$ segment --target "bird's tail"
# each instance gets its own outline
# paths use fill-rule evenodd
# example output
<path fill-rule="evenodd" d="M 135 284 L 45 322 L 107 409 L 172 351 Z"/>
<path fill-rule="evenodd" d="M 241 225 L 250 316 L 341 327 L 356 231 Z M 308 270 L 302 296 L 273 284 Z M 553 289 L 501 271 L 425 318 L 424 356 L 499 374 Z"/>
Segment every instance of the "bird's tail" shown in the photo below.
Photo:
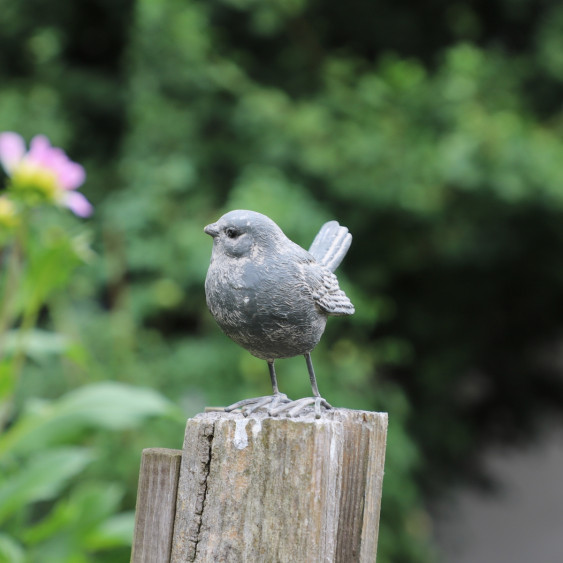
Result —
<path fill-rule="evenodd" d="M 352 242 L 352 236 L 346 227 L 342 226 L 336 221 L 331 221 L 324 224 L 316 236 L 309 250 L 309 251 L 317 261 L 332 271 L 336 269 L 345 256 Z"/>

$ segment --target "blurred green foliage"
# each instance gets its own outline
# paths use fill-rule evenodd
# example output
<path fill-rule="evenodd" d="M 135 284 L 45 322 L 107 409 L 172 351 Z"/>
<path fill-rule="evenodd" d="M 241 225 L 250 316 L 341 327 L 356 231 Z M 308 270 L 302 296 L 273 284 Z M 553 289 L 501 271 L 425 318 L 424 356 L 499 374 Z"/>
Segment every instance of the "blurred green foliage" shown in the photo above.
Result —
<path fill-rule="evenodd" d="M 459 479 L 482 480 L 478 455 L 484 444 L 530 437 L 548 412 L 561 413 L 563 387 L 557 355 L 563 308 L 563 106 L 563 6 L 553 0 L 448 3 L 287 0 L 260 2 L 253 0 L 86 0 L 72 3 L 55 0 L 0 0 L 0 129 L 17 131 L 27 137 L 43 132 L 87 167 L 88 179 L 83 191 L 97 208 L 86 228 L 72 218 L 40 216 L 41 229 L 50 224 L 85 241 L 83 229 L 89 229 L 92 249 L 87 263 L 75 262 L 61 285 L 48 279 L 70 264 L 55 248 L 30 278 L 20 307 L 39 303 L 37 328 L 28 335 L 26 361 L 15 393 L 14 414 L 0 442 L 0 518 L 0 561 L 126 561 L 140 452 L 144 446 L 181 447 L 183 420 L 163 396 L 189 417 L 203 408 L 270 391 L 266 367 L 220 333 L 206 310 L 203 287 L 211 246 L 201 228 L 230 208 L 250 208 L 270 215 L 291 238 L 307 248 L 323 221 L 335 218 L 350 228 L 355 241 L 337 275 L 358 311 L 351 319 L 332 319 L 314 357 L 322 393 L 334 405 L 390 411 L 390 423 L 378 561 L 396 563 L 433 561 L 432 529 L 425 505 Z M 279 362 L 280 387 L 292 397 L 307 393 L 308 381 L 300 358 Z M 115 400 L 121 403 L 123 419 L 107 418 L 93 407 L 102 403 L 117 416 Z M 50 282 L 57 286 L 49 296 L 41 293 Z"/>

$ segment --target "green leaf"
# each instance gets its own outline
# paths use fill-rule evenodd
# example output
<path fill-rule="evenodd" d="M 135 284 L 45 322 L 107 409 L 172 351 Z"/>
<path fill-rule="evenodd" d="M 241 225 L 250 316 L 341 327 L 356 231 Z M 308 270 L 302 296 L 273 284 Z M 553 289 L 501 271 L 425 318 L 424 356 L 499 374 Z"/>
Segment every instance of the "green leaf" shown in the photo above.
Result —
<path fill-rule="evenodd" d="M 73 244 L 72 240 L 62 228 L 51 228 L 37 237 L 30 237 L 28 252 L 29 267 L 22 286 L 21 298 L 25 309 L 29 311 L 37 310 L 42 304 L 46 302 L 53 292 L 66 286 L 74 269 L 81 263 Z"/>
<path fill-rule="evenodd" d="M 0 460 L 5 454 L 41 449 L 51 444 L 60 442 L 89 427 L 116 430 L 132 429 L 150 416 L 165 416 L 174 412 L 174 405 L 154 390 L 113 382 L 102 382 L 79 388 L 68 393 L 55 402 L 35 402 L 33 411 L 30 407 L 17 422 L 0 437 Z"/>
<path fill-rule="evenodd" d="M 0 399 L 4 397 L 10 396 L 13 392 L 15 385 L 15 381 L 11 364 L 11 362 L 9 359 L 0 360 Z"/>
<path fill-rule="evenodd" d="M 94 529 L 87 539 L 87 544 L 90 549 L 97 550 L 123 546 L 131 546 L 134 528 L 135 516 L 134 510 L 114 515 L 101 524 L 98 528 Z"/>
<path fill-rule="evenodd" d="M 2 476 L 0 482 L 0 522 L 25 505 L 33 502 L 53 499 L 73 476 L 81 472 L 92 459 L 92 455 L 89 449 L 76 447 L 68 447 L 41 452 L 26 462 L 15 474 Z"/>
<path fill-rule="evenodd" d="M 12 538 L 5 534 L 0 533 L 0 563 L 23 563 L 25 555 L 22 547 Z"/>
<path fill-rule="evenodd" d="M 74 417 L 90 425 L 111 429 L 125 429 L 132 428 L 144 419 L 150 416 L 163 415 L 173 407 L 172 403 L 153 389 L 137 387 L 115 382 L 104 382 L 76 389 L 70 392 L 59 401 L 56 409 L 58 416 L 67 416 Z"/>
<path fill-rule="evenodd" d="M 123 496 L 122 487 L 116 484 L 101 482 L 79 484 L 66 498 L 59 500 L 51 512 L 40 522 L 27 530 L 24 535 L 25 541 L 31 545 L 36 545 L 49 540 L 52 536 L 65 535 L 76 538 L 74 543 L 82 543 L 82 538 L 90 535 L 93 530 L 104 524 L 118 508 Z"/>
<path fill-rule="evenodd" d="M 67 348 L 69 343 L 69 338 L 64 335 L 40 329 L 32 329 L 23 334 L 16 330 L 9 331 L 6 335 L 5 345 L 7 353 L 13 353 L 21 346 L 25 351 L 27 355 L 38 362 L 46 356 L 60 354 L 64 352 Z"/>

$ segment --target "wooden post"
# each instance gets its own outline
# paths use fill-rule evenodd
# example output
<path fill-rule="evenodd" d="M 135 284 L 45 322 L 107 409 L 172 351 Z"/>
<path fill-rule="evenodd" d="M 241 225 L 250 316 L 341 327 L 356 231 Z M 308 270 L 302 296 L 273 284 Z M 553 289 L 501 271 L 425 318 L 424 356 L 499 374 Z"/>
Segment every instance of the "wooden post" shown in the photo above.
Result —
<path fill-rule="evenodd" d="M 171 563 L 202 562 L 288 563 L 309 562 L 373 563 L 376 559 L 376 553 L 386 438 L 387 414 L 336 409 L 316 419 L 311 415 L 293 419 L 270 417 L 259 412 L 246 418 L 241 414 L 210 412 L 199 415 L 187 422 L 178 489 Z"/>
<path fill-rule="evenodd" d="M 170 563 L 170 558 L 175 512 L 177 488 L 182 451 L 162 448 L 143 449 L 141 464 L 137 497 L 134 534 L 131 558 L 131 563 Z"/>

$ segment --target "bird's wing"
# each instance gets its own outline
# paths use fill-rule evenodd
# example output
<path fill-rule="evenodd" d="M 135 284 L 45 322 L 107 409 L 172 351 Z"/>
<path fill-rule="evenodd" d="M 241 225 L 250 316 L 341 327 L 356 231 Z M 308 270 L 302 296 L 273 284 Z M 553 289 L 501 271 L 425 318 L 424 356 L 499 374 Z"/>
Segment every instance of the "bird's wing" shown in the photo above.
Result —
<path fill-rule="evenodd" d="M 313 299 L 318 307 L 327 314 L 338 316 L 343 315 L 352 315 L 355 311 L 354 306 L 344 292 L 340 289 L 337 278 L 328 268 L 317 263 L 311 265 L 312 274 L 311 285 Z"/>

